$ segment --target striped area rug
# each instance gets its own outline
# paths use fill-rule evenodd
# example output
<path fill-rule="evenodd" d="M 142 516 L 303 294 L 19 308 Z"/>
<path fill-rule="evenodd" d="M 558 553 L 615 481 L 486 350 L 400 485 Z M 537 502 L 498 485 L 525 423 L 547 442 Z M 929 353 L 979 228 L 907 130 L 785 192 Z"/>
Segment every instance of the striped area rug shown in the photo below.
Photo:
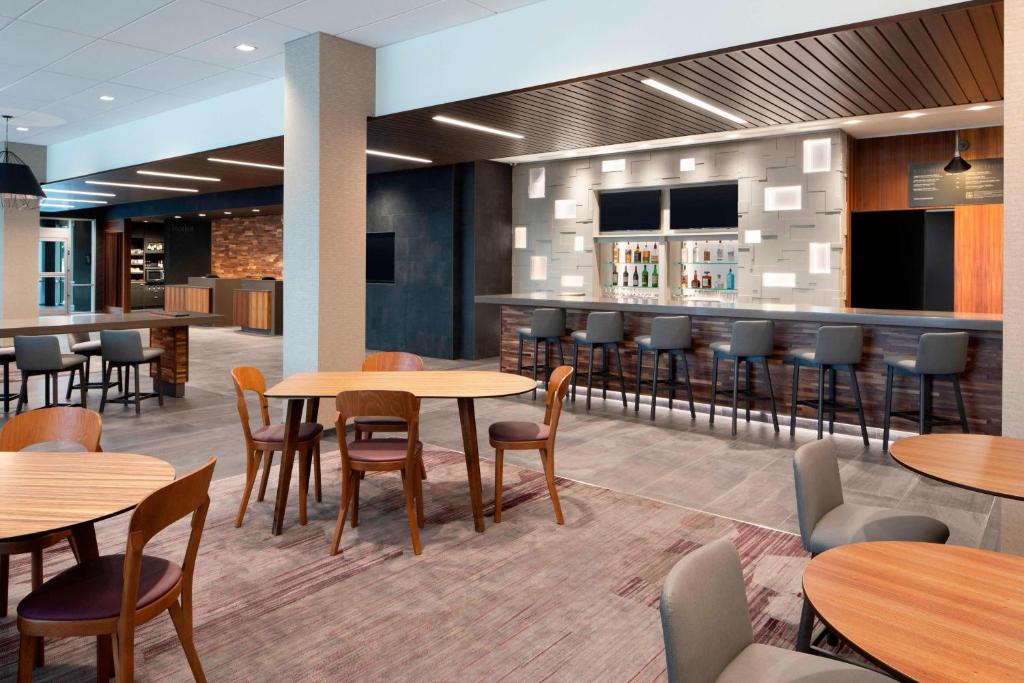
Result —
<path fill-rule="evenodd" d="M 472 527 L 463 454 L 428 447 L 425 492 L 427 521 L 421 557 L 412 554 L 398 474 L 369 475 L 363 485 L 359 528 L 345 530 L 342 555 L 327 554 L 339 501 L 336 457 L 324 458 L 324 503 L 311 502 L 309 525 L 298 526 L 294 491 L 283 536 L 270 536 L 273 484 L 264 503 L 252 502 L 241 529 L 232 525 L 244 479 L 236 477 L 215 481 L 197 569 L 195 639 L 210 681 L 371 680 L 647 681 L 664 679 L 664 655 L 657 603 L 662 578 L 682 555 L 716 538 L 730 538 L 742 556 L 755 635 L 758 641 L 791 648 L 800 611 L 800 578 L 807 559 L 796 536 L 568 480 L 559 480 L 566 525 L 557 526 L 541 473 L 506 464 L 503 522 L 477 534 Z M 169 618 L 161 617 L 137 629 L 136 676 L 141 681 L 189 681 L 189 671 Z M 36 681 L 94 680 L 94 643 L 86 638 L 47 641 L 47 666 L 34 672 Z M 18 638 L 13 617 L 0 620 L 0 680 L 11 680 L 15 673 Z M 182 556 L 188 528 L 177 524 L 152 541 L 148 553 L 177 559 Z M 123 552 L 127 515 L 98 525 L 101 553 Z M 27 591 L 28 567 L 25 557 L 12 558 L 11 606 Z M 64 544 L 46 553 L 47 576 L 72 562 Z M 482 462 L 486 501 L 491 501 L 492 464 Z"/>

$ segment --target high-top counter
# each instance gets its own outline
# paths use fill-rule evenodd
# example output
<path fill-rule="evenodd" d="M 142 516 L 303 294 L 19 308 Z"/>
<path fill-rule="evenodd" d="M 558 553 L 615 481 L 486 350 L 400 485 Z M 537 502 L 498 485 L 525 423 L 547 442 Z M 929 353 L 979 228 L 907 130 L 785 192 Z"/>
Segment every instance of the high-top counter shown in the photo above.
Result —
<path fill-rule="evenodd" d="M 814 346 L 817 328 L 824 324 L 857 324 L 864 327 L 864 357 L 857 370 L 869 427 L 882 427 L 886 368 L 882 357 L 896 354 L 915 355 L 920 334 L 941 331 L 967 331 L 970 335 L 968 367 L 960 379 L 972 432 L 1001 434 L 1002 342 L 1002 317 L 997 315 L 863 309 L 774 304 L 725 304 L 654 299 L 627 299 L 535 293 L 476 296 L 476 303 L 501 305 L 501 370 L 516 373 L 518 348 L 517 327 L 529 327 L 534 307 L 564 308 L 568 331 L 586 328 L 586 314 L 592 311 L 622 311 L 625 341 L 622 355 L 628 393 L 634 392 L 636 359 L 634 337 L 650 333 L 651 319 L 660 315 L 691 315 L 694 345 L 689 359 L 695 399 L 706 403 L 710 400 L 711 342 L 729 340 L 732 323 L 738 319 L 767 319 L 775 321 L 775 354 L 769 365 L 783 425 L 789 413 L 792 390 L 792 368 L 784 363 L 789 349 Z M 894 409 L 916 409 L 918 405 L 918 386 L 908 378 L 897 378 L 894 394 Z M 949 382 L 935 380 L 933 406 L 936 416 L 956 416 L 956 406 Z M 803 372 L 801 376 L 801 399 L 817 396 L 817 373 Z M 843 403 L 848 396 L 846 380 L 840 374 L 838 399 Z M 731 382 L 731 366 L 727 364 L 722 367 L 721 389 Z M 585 386 L 586 354 L 580 354 L 580 386 Z M 533 364 L 532 343 L 523 349 L 524 365 Z M 571 360 L 572 345 L 568 335 L 563 341 L 565 358 Z M 893 429 L 915 429 L 915 425 L 894 419 Z M 850 422 L 855 418 L 849 414 L 838 414 L 837 421 Z M 811 417 L 811 410 L 801 407 L 797 417 Z M 762 382 L 755 369 L 755 383 Z"/>

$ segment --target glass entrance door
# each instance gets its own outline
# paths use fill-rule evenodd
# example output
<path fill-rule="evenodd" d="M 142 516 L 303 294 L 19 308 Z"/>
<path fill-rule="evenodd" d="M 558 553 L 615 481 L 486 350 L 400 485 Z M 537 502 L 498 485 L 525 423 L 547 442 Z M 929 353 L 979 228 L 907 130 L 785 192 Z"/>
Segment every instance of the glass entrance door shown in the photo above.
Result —
<path fill-rule="evenodd" d="M 42 236 L 39 245 L 39 263 L 38 300 L 40 315 L 68 314 L 68 292 L 69 264 L 68 241 L 66 237 Z"/>

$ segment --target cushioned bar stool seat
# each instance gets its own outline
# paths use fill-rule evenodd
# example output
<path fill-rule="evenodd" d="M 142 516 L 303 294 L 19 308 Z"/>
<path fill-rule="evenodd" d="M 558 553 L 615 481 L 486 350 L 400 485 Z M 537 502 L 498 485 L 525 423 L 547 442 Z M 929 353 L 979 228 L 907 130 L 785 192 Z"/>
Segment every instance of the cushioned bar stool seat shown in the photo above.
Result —
<path fill-rule="evenodd" d="M 590 410 L 593 384 L 594 351 L 597 346 L 602 349 L 602 364 L 599 376 L 602 382 L 602 399 L 607 399 L 608 363 L 608 355 L 614 351 L 617 360 L 619 380 L 623 407 L 627 407 L 623 370 L 619 346 L 623 340 L 623 322 L 621 312 L 591 312 L 587 318 L 587 326 L 585 330 L 574 331 L 571 336 L 574 346 L 572 386 L 572 399 L 575 403 L 578 379 L 579 348 L 584 346 L 589 348 L 587 380 L 586 408 Z"/>
<path fill-rule="evenodd" d="M 652 319 L 651 334 L 639 336 L 634 339 L 637 346 L 637 381 L 634 411 L 638 413 L 643 384 L 643 364 L 644 354 L 648 352 L 653 353 L 654 361 L 651 379 L 651 409 L 650 418 L 654 421 L 657 399 L 660 362 L 663 354 L 669 357 L 669 373 L 665 383 L 669 390 L 668 407 L 672 409 L 678 382 L 676 364 L 677 358 L 682 361 L 691 417 L 696 418 L 686 352 L 692 345 L 691 322 L 690 316 L 665 316 Z"/>
<path fill-rule="evenodd" d="M 22 375 L 22 385 L 16 410 L 19 414 L 28 401 L 28 382 L 31 377 L 41 375 L 45 377 L 45 406 L 73 405 L 88 406 L 85 388 L 85 367 L 86 357 L 78 354 L 62 354 L 57 336 L 15 336 L 15 357 L 18 368 Z M 81 375 L 80 404 L 59 404 L 58 380 L 59 372 L 70 371 L 72 377 L 77 372 Z"/>
<path fill-rule="evenodd" d="M 102 359 L 105 367 L 100 408 L 99 412 L 103 412 L 107 402 L 127 404 L 134 403 L 136 415 L 141 412 L 141 400 L 156 397 L 160 405 L 164 405 L 162 383 L 158 374 L 155 384 L 161 390 L 152 392 L 142 392 L 140 384 L 140 365 L 157 361 L 165 350 L 161 348 L 142 347 L 141 333 L 135 330 L 111 331 L 103 330 L 101 334 Z M 111 385 L 110 378 L 115 367 L 119 370 L 123 367 L 127 374 L 121 396 L 112 399 L 108 399 L 108 390 Z M 128 391 L 134 371 L 134 391 Z"/>
<path fill-rule="evenodd" d="M 732 435 L 737 434 L 738 399 L 742 396 L 746 402 L 746 421 L 749 422 L 753 402 L 759 400 L 770 400 L 772 419 L 775 432 L 779 431 L 774 393 L 767 359 L 773 352 L 774 342 L 772 321 L 767 320 L 759 321 L 734 321 L 730 340 L 710 343 L 713 354 L 711 402 L 709 423 L 714 424 L 716 405 L 716 399 L 719 394 L 732 394 Z M 733 361 L 733 386 L 731 391 L 718 389 L 718 372 L 719 362 L 722 358 Z M 763 364 L 768 393 L 764 395 L 754 394 L 752 380 L 752 364 Z M 739 390 L 739 371 L 741 363 L 745 365 L 745 384 L 743 390 Z"/>
<path fill-rule="evenodd" d="M 861 361 L 863 345 L 863 329 L 856 325 L 844 326 L 821 326 L 817 332 L 816 345 L 813 349 L 794 348 L 789 354 L 794 365 L 790 423 L 790 436 L 795 435 L 797 411 L 800 405 L 815 407 L 817 411 L 817 439 L 823 438 L 823 423 L 826 410 L 829 414 L 829 434 L 833 434 L 836 412 L 856 411 L 864 445 L 868 447 L 869 441 L 859 387 L 854 366 Z M 818 370 L 818 391 L 816 400 L 799 400 L 799 380 L 801 366 Z M 838 404 L 836 398 L 836 371 L 848 372 L 854 400 L 854 405 Z M 828 381 L 828 399 L 824 398 L 826 377 Z"/>
<path fill-rule="evenodd" d="M 551 366 L 550 362 L 551 352 L 551 345 L 555 345 L 558 352 L 560 365 L 564 365 L 564 355 L 561 340 L 565 332 L 565 313 L 564 309 L 544 308 L 538 308 L 533 311 L 530 327 L 517 328 L 518 344 L 518 355 L 517 370 L 518 374 L 522 374 L 524 369 L 531 370 L 533 379 L 537 380 L 539 371 L 543 371 L 543 378 L 546 386 L 550 381 Z M 523 361 L 524 343 L 533 341 L 533 361 L 531 366 L 524 366 Z M 540 351 L 543 342 L 544 362 L 540 366 Z M 532 398 L 536 400 L 536 388 L 532 393 Z"/>
<path fill-rule="evenodd" d="M 884 359 L 887 366 L 883 435 L 883 451 L 888 452 L 891 417 L 917 421 L 920 435 L 930 433 L 935 426 L 959 425 L 963 433 L 970 432 L 958 375 L 966 369 L 969 337 L 965 331 L 944 333 L 925 333 L 919 339 L 917 354 L 913 356 L 903 355 L 886 355 Z M 957 419 L 935 419 L 932 410 L 932 398 L 933 382 L 935 378 L 951 380 L 959 414 Z M 917 411 L 892 410 L 894 381 L 896 374 L 918 378 L 919 404 Z"/>

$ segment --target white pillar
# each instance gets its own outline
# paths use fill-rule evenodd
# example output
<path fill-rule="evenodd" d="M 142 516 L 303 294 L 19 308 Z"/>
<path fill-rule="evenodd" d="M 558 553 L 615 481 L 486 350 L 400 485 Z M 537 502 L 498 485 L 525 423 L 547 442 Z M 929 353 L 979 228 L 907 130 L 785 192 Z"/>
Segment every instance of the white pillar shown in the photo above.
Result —
<path fill-rule="evenodd" d="M 375 50 L 327 34 L 312 34 L 286 44 L 285 59 L 284 284 L 284 374 L 318 370 L 359 370 L 365 351 L 366 118 L 372 115 L 375 89 Z"/>
<path fill-rule="evenodd" d="M 0 318 L 6 319 L 23 318 L 33 318 L 38 316 L 38 256 L 40 229 L 39 210 L 0 208 L 0 254 L 2 258 L 0 265 Z"/>

